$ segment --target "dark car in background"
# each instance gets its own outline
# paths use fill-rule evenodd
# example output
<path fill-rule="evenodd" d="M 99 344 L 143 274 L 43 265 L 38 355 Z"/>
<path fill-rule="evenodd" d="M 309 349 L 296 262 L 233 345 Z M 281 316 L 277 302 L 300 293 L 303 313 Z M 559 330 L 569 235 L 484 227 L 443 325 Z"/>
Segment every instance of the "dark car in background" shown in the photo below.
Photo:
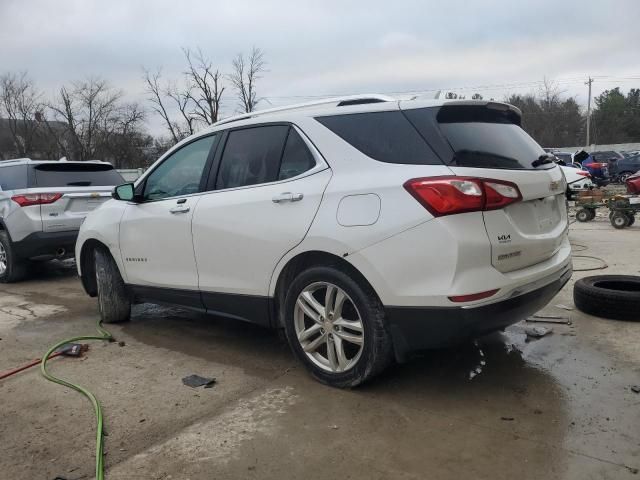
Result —
<path fill-rule="evenodd" d="M 626 157 L 616 161 L 617 169 L 617 175 L 620 181 L 623 182 L 630 176 L 634 174 L 640 170 L 640 155 L 635 155 L 637 156 Z"/>
<path fill-rule="evenodd" d="M 579 163 L 590 173 L 594 183 L 598 186 L 604 186 L 608 184 L 610 180 L 609 165 L 608 161 L 599 161 L 594 158 L 594 154 L 600 153 L 602 152 L 594 152 L 590 154 L 583 150 L 578 152 L 574 156 L 574 161 Z"/>
<path fill-rule="evenodd" d="M 608 167 L 609 175 L 612 177 L 617 178 L 621 171 L 617 163 L 625 158 L 620 152 L 612 150 L 607 151 L 595 151 L 590 153 L 591 156 L 596 163 L 606 163 Z"/>

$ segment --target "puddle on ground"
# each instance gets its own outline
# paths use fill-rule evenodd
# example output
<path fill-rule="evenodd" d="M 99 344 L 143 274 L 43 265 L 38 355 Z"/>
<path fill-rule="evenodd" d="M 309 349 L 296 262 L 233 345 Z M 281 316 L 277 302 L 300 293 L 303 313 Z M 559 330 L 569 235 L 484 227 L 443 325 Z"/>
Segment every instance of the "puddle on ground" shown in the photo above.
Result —
<path fill-rule="evenodd" d="M 65 307 L 58 305 L 53 305 L 29 302 L 26 297 L 5 292 L 2 292 L 0 299 L 0 329 L 10 329 L 15 327 L 22 322 L 34 320 L 39 318 L 54 315 L 66 311 Z"/>

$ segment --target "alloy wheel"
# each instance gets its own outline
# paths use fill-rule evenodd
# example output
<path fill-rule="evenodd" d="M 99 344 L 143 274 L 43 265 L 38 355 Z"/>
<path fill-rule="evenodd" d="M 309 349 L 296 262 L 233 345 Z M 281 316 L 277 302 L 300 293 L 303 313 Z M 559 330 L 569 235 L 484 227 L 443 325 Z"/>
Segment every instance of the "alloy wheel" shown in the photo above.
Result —
<path fill-rule="evenodd" d="M 0 241 L 0 275 L 2 275 L 6 272 L 7 268 L 7 254 L 3 244 Z"/>
<path fill-rule="evenodd" d="M 294 326 L 298 342 L 308 358 L 316 365 L 326 371 L 334 373 L 344 372 L 355 366 L 361 356 L 364 345 L 364 331 L 362 319 L 353 301 L 346 292 L 339 287 L 329 282 L 315 282 L 304 289 L 299 295 L 296 302 L 294 314 Z"/>

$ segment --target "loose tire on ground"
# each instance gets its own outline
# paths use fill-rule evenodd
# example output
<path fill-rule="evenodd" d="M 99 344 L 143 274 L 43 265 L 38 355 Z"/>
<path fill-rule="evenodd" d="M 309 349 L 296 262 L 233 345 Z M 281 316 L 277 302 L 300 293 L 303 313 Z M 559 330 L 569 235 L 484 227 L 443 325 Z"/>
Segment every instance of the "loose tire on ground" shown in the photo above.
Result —
<path fill-rule="evenodd" d="M 118 323 L 130 320 L 131 304 L 131 300 L 126 290 L 124 282 L 119 272 L 117 265 L 108 251 L 102 248 L 95 250 L 95 264 L 99 310 L 103 323 Z"/>
<path fill-rule="evenodd" d="M 28 260 L 17 258 L 8 235 L 6 231 L 0 231 L 0 283 L 11 283 L 21 280 L 26 276 Z"/>
<path fill-rule="evenodd" d="M 314 377 L 323 383 L 340 388 L 348 388 L 357 386 L 379 374 L 393 362 L 393 350 L 391 337 L 386 327 L 384 309 L 379 299 L 370 286 L 361 284 L 344 271 L 334 267 L 312 267 L 302 272 L 295 278 L 287 292 L 283 307 L 285 331 L 289 344 L 297 358 L 301 361 Z M 352 313 L 341 315 L 350 319 L 357 315 L 361 321 L 362 331 L 362 347 L 358 356 L 354 355 L 353 359 L 357 358 L 349 368 L 342 371 L 328 371 L 326 365 L 324 369 L 311 359 L 305 351 L 296 328 L 300 313 L 299 301 L 301 296 L 317 285 L 332 285 L 345 293 L 352 305 Z M 304 316 L 304 321 L 309 322 L 310 326 L 314 326 L 312 317 Z M 325 340 L 318 344 L 328 353 L 329 343 L 322 346 Z M 316 294 L 323 294 L 320 286 Z M 329 308 L 324 312 L 329 316 Z M 334 332 L 334 338 L 340 334 Z M 312 343 L 311 338 L 307 342 Z"/>
<path fill-rule="evenodd" d="M 624 212 L 616 211 L 611 215 L 610 220 L 612 226 L 617 229 L 623 229 L 629 226 L 630 221 L 628 216 Z"/>
<path fill-rule="evenodd" d="M 625 320 L 640 321 L 640 311 L 638 307 L 640 303 L 640 276 L 620 275 L 600 275 L 582 278 L 574 284 L 574 303 L 579 310 L 589 314 L 606 318 Z"/>

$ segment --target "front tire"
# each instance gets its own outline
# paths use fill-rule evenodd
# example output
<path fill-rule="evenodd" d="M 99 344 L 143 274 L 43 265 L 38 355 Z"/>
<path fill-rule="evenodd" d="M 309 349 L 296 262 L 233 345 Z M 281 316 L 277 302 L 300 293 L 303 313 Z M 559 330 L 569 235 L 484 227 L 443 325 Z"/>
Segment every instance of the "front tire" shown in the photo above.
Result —
<path fill-rule="evenodd" d="M 591 220 L 591 216 L 589 211 L 585 208 L 581 208 L 583 209 L 579 209 L 576 213 L 576 219 L 577 221 L 582 223 L 587 222 Z"/>
<path fill-rule="evenodd" d="M 95 250 L 95 264 L 98 304 L 102 322 L 107 323 L 118 323 L 130 320 L 131 304 L 131 300 L 128 294 L 123 280 L 119 272 L 117 265 L 108 251 L 102 248 Z"/>
<path fill-rule="evenodd" d="M 342 270 L 334 267 L 312 267 L 299 274 L 291 284 L 284 303 L 284 316 L 286 337 L 294 353 L 316 379 L 323 383 L 340 388 L 356 387 L 380 373 L 393 361 L 393 351 L 391 337 L 386 327 L 384 309 L 380 301 L 369 285 L 362 285 Z"/>
<path fill-rule="evenodd" d="M 9 283 L 16 282 L 23 279 L 26 275 L 27 271 L 27 261 L 16 257 L 15 253 L 8 235 L 6 231 L 0 231 L 0 283 Z"/>

